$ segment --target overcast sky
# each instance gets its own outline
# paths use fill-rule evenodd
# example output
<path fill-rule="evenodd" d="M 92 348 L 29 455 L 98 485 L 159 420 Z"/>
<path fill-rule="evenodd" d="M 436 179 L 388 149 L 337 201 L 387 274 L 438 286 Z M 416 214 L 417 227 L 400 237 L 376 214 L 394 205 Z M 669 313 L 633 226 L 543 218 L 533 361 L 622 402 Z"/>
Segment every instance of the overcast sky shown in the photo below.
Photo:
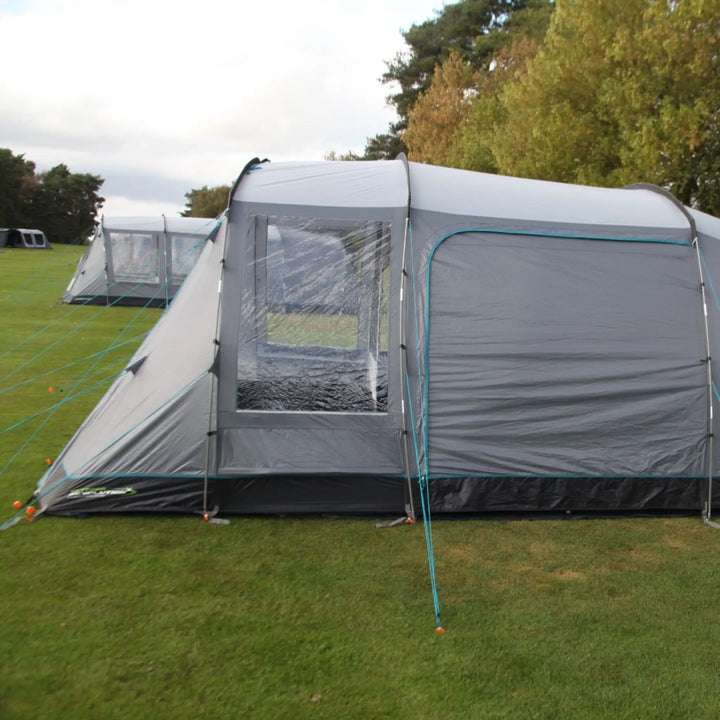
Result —
<path fill-rule="evenodd" d="M 3 60 L 0 75 L 0 145 L 36 163 L 38 172 L 64 162 L 72 172 L 89 172 L 104 177 L 105 215 L 173 214 L 182 210 L 189 189 L 232 183 L 246 162 L 256 156 L 279 160 L 321 160 L 329 150 L 362 152 L 367 138 L 385 130 L 396 115 L 384 102 L 391 89 L 379 82 L 387 61 L 404 48 L 401 30 L 432 17 L 443 5 L 443 0 L 111 0 L 0 0 L 0 28 Z"/>

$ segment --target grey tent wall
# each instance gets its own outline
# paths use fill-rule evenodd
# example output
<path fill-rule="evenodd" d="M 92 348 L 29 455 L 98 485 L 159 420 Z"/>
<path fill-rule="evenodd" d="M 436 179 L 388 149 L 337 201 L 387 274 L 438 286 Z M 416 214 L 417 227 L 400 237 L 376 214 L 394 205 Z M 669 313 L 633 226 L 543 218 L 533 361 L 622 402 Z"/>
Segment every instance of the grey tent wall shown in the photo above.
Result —
<path fill-rule="evenodd" d="M 702 397 L 694 400 L 694 425 L 691 432 L 699 449 L 692 443 L 682 451 L 693 455 L 692 461 L 677 463 L 639 463 L 645 469 L 664 468 L 670 477 L 655 477 L 652 471 L 643 476 L 636 472 L 623 474 L 623 463 L 610 460 L 588 467 L 580 451 L 560 474 L 555 460 L 546 470 L 532 461 L 541 448 L 527 448 L 529 455 L 523 460 L 523 444 L 520 437 L 505 437 L 501 455 L 507 458 L 507 470 L 486 455 L 493 443 L 482 436 L 484 431 L 491 437 L 494 431 L 476 412 L 476 408 L 466 408 L 467 421 L 478 434 L 474 442 L 457 443 L 445 453 L 446 458 L 468 456 L 475 457 L 467 466 L 433 462 L 433 442 L 428 440 L 428 429 L 424 433 L 424 454 L 432 479 L 435 509 L 447 512 L 533 511 L 592 512 L 630 510 L 699 509 L 699 491 L 706 468 L 707 435 L 706 426 L 707 388 L 703 388 Z M 688 258 L 667 258 L 671 264 L 680 263 L 685 275 L 684 315 L 692 325 L 694 317 L 700 325 L 688 337 L 697 344 L 701 338 L 703 348 L 695 348 L 699 356 L 687 361 L 686 373 L 696 376 L 691 385 L 704 384 L 705 366 L 698 361 L 705 354 L 704 327 L 696 269 L 688 264 Z M 428 254 L 426 243 L 416 262 L 425 268 L 425 340 L 429 349 L 432 338 L 432 262 L 436 252 L 450 238 L 463 236 L 462 230 L 471 227 L 473 218 L 467 218 L 465 222 L 437 217 L 420 218 L 416 215 L 414 226 L 443 227 L 445 234 Z M 580 257 L 578 241 L 570 242 L 569 236 L 580 235 L 581 228 L 551 227 L 535 229 L 538 237 L 558 236 L 558 242 L 566 244 L 559 256 L 567 259 L 563 273 L 572 273 Z M 491 233 L 491 228 L 476 228 L 474 232 L 486 239 L 494 235 L 496 252 L 504 252 L 510 238 L 522 240 L 512 266 L 521 265 L 532 244 L 532 233 L 512 229 Z M 433 401 L 446 411 L 441 423 L 457 423 L 460 410 L 450 397 L 433 400 L 435 371 L 429 351 L 425 356 L 425 394 L 429 394 L 431 424 Z M 684 254 L 694 261 L 692 244 L 688 237 L 672 240 L 661 236 L 653 246 L 666 252 L 676 243 L 669 255 Z M 450 293 L 449 302 L 456 302 L 458 284 L 446 276 L 437 286 Z M 489 258 L 483 269 L 483 283 L 504 269 L 493 265 Z M 501 338 L 505 328 L 501 323 L 491 324 L 490 337 Z M 484 349 L 479 345 L 472 359 L 482 367 Z M 628 243 L 616 243 L 613 250 L 627 255 Z M 572 442 L 560 450 L 572 457 L 574 452 Z M 648 443 L 658 441 L 651 434 L 636 439 Z M 527 347 L 529 355 L 543 351 L 538 347 Z M 466 257 L 463 267 L 479 266 Z M 507 363 L 513 363 L 513 351 L 502 359 Z M 448 328 L 448 318 L 444 315 L 440 328 Z M 574 477 L 572 467 L 583 468 L 587 468 Z M 628 291 L 632 297 L 632 279 L 630 275 Z M 640 257 L 637 261 L 639 272 L 644 261 Z M 538 403 L 529 400 L 527 411 Z M 562 389 L 562 378 L 557 378 L 557 387 Z M 471 380 L 463 392 L 472 391 Z M 523 426 L 521 422 L 516 428 L 522 436 Z M 456 229 L 450 230 L 451 221 L 456 223 Z M 656 503 L 657 495 L 662 495 L 661 503 Z M 637 243 L 644 249 L 651 244 Z M 512 302 L 509 295 L 501 300 Z M 597 237 L 587 242 L 603 241 Z M 569 353 L 574 349 L 569 346 L 564 349 Z M 481 296 L 477 302 L 489 301 Z M 626 392 L 633 393 L 629 383 Z M 645 279 L 639 275 L 638 285 Z"/>

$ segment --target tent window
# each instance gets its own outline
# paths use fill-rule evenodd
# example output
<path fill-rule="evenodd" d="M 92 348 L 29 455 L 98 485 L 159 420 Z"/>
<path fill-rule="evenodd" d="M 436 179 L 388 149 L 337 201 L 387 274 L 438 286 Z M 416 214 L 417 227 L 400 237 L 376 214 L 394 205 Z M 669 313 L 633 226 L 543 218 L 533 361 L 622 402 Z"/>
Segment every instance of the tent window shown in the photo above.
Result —
<path fill-rule="evenodd" d="M 194 266 L 202 250 L 204 244 L 200 238 L 193 236 L 172 234 L 168 236 L 171 252 L 171 274 L 174 280 L 183 280 Z"/>
<path fill-rule="evenodd" d="M 109 232 L 113 268 L 115 281 L 134 282 L 159 282 L 159 245 L 157 236 L 150 233 Z"/>
<path fill-rule="evenodd" d="M 387 375 L 389 260 L 390 223 L 273 216 L 255 218 L 254 298 L 244 307 L 238 359 L 238 409 L 245 410 L 321 411 L 326 412 L 385 412 L 387 408 Z"/>

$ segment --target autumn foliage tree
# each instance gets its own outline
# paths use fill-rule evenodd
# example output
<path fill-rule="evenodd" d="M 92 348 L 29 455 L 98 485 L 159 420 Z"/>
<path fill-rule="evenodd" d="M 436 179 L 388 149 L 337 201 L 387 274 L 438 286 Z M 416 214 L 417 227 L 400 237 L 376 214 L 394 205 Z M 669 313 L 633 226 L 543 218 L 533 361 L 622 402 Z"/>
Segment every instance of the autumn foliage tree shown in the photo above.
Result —
<path fill-rule="evenodd" d="M 619 25 L 625 24 L 634 31 L 641 20 L 640 4 L 647 0 L 588 0 L 582 4 L 559 0 L 548 33 L 542 46 L 524 74 L 504 86 L 500 98 L 507 115 L 504 123 L 495 128 L 493 144 L 494 154 L 503 173 L 514 175 L 585 184 L 619 184 L 614 174 L 621 168 L 618 124 L 608 92 L 618 68 L 607 58 L 606 47 Z"/>
<path fill-rule="evenodd" d="M 471 106 L 472 95 L 479 82 L 478 73 L 456 53 L 452 53 L 435 71 L 430 87 L 421 95 L 409 113 L 407 130 L 403 136 L 411 160 L 438 165 L 452 165 L 451 159 L 455 138 L 465 122 Z"/>
<path fill-rule="evenodd" d="M 454 53 L 436 70 L 429 89 L 421 95 L 409 115 L 408 128 L 403 136 L 410 160 L 488 172 L 498 172 L 499 168 L 492 149 L 493 130 L 504 122 L 506 114 L 498 96 L 506 83 L 524 70 L 529 60 L 535 55 L 538 45 L 536 39 L 520 38 L 507 47 L 501 48 L 492 59 L 487 68 L 476 70 Z"/>
<path fill-rule="evenodd" d="M 462 0 L 446 4 L 430 19 L 414 25 L 402 32 L 407 48 L 386 63 L 387 69 L 381 79 L 393 89 L 387 100 L 398 113 L 398 120 L 391 124 L 387 131 L 368 139 L 363 159 L 391 158 L 406 149 L 402 136 L 407 127 L 409 116 L 421 95 L 429 90 L 437 68 L 441 67 L 452 55 L 463 60 L 474 70 L 484 68 L 499 50 L 510 42 L 507 37 L 517 31 L 521 34 L 532 33 L 534 24 L 541 28 L 543 33 L 553 5 L 552 0 Z"/>
<path fill-rule="evenodd" d="M 505 86 L 501 97 L 508 120 L 494 129 L 493 148 L 503 173 L 571 182 L 616 186 L 644 180 L 669 188 L 681 201 L 720 215 L 720 198 L 718 194 L 720 86 L 720 0 L 588 0 L 582 3 L 560 0 L 545 42 L 523 77 Z"/>
<path fill-rule="evenodd" d="M 683 0 L 683 2 L 644 2 L 641 25 L 634 34 L 622 29 L 611 46 L 612 60 L 626 70 L 613 88 L 617 122 L 620 129 L 623 167 L 629 170 L 621 179 L 627 181 L 640 177 L 667 187 L 682 201 L 720 216 L 720 43 L 720 0 Z"/>
<path fill-rule="evenodd" d="M 186 202 L 186 209 L 180 214 L 184 217 L 191 217 L 212 218 L 216 217 L 226 209 L 228 205 L 229 195 L 231 189 L 229 185 L 222 185 L 209 188 L 206 185 L 199 189 L 193 189 L 185 194 Z"/>
<path fill-rule="evenodd" d="M 516 36 L 494 54 L 488 67 L 475 68 L 460 56 L 451 56 L 436 68 L 428 89 L 421 93 L 410 111 L 405 137 L 411 159 L 527 177 L 605 186 L 620 186 L 642 180 L 666 187 L 685 203 L 720 216 L 720 0 L 556 0 L 547 34 Z"/>

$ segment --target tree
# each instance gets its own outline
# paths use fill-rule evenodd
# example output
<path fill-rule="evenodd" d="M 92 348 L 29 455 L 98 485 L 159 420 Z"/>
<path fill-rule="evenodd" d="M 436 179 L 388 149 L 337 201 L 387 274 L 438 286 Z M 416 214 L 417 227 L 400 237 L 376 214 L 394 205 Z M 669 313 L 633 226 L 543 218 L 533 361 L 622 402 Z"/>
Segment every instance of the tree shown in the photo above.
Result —
<path fill-rule="evenodd" d="M 24 227 L 30 224 L 30 204 L 36 183 L 34 163 L 25 160 L 23 155 L 14 155 L 11 150 L 3 148 L 0 151 L 0 196 L 0 227 Z"/>
<path fill-rule="evenodd" d="M 478 73 L 456 53 L 452 53 L 435 71 L 429 88 L 423 92 L 409 113 L 407 130 L 402 137 L 408 149 L 408 158 L 415 161 L 439 165 L 449 165 L 455 135 L 464 123 L 470 110 L 472 93 L 479 82 Z"/>
<path fill-rule="evenodd" d="M 719 113 L 720 109 L 720 0 L 585 0 L 559 0 L 546 40 L 524 75 L 504 87 L 500 97 L 508 120 L 494 129 L 493 151 L 503 173 L 578 183 L 617 186 L 639 181 L 653 182 L 672 190 L 682 201 L 710 212 L 720 212 L 717 169 L 720 165 Z"/>
<path fill-rule="evenodd" d="M 685 171 L 672 173 L 672 166 L 668 159 L 662 159 L 663 171 L 660 181 L 663 184 L 663 176 L 668 189 L 682 202 L 714 215 L 720 217 L 720 174 L 718 170 L 720 163 L 720 109 L 709 118 L 703 131 L 703 139 L 699 146 L 688 145 L 679 160 L 678 165 Z"/>
<path fill-rule="evenodd" d="M 494 152 L 503 173 L 531 177 L 587 184 L 615 184 L 612 174 L 622 166 L 618 145 L 619 131 L 616 120 L 603 92 L 616 71 L 606 56 L 605 48 L 620 24 L 636 29 L 640 21 L 639 3 L 647 0 L 590 0 L 582 4 L 559 0 L 545 40 L 536 57 L 531 61 L 525 74 L 503 88 L 501 99 L 508 121 L 494 131 Z"/>
<path fill-rule="evenodd" d="M 66 165 L 60 164 L 48 171 L 40 174 L 32 196 L 31 211 L 31 225 L 43 230 L 51 242 L 72 243 L 85 235 L 93 226 L 96 216 L 105 200 L 97 194 L 104 181 L 100 176 L 89 174 L 71 173 Z"/>
<path fill-rule="evenodd" d="M 186 200 L 186 209 L 180 214 L 184 217 L 195 217 L 214 218 L 221 214 L 228 206 L 229 195 L 231 190 L 230 186 L 226 185 L 222 185 L 209 188 L 206 185 L 199 189 L 193 189 L 189 192 L 185 194 Z"/>
<path fill-rule="evenodd" d="M 535 55 L 539 45 L 536 40 L 528 38 L 520 38 L 507 47 L 503 48 L 494 56 L 489 68 L 476 74 L 477 84 L 468 92 L 469 104 L 460 124 L 456 127 L 444 165 L 483 172 L 498 173 L 500 169 L 494 150 L 494 137 L 496 128 L 500 127 L 508 120 L 508 115 L 500 100 L 500 96 L 505 85 L 516 81 L 526 70 L 528 63 Z"/>
<path fill-rule="evenodd" d="M 432 19 L 411 27 L 402 34 L 409 49 L 406 53 L 398 53 L 394 59 L 387 63 L 387 69 L 382 78 L 384 83 L 397 82 L 401 90 L 388 97 L 389 103 L 395 107 L 401 120 L 405 120 L 421 93 L 429 88 L 435 68 L 443 63 L 451 53 L 468 62 L 473 69 L 480 69 L 503 44 L 502 33 L 498 32 L 512 14 L 527 5 L 527 0 L 462 0 L 456 3 L 447 5 Z"/>
<path fill-rule="evenodd" d="M 359 155 L 349 150 L 345 153 L 338 153 L 334 151 L 330 151 L 324 155 L 324 160 L 329 161 L 357 161 L 363 159 Z"/>
<path fill-rule="evenodd" d="M 624 69 L 621 82 L 615 83 L 608 91 L 614 104 L 622 139 L 623 181 L 629 182 L 639 178 L 667 187 L 683 202 L 716 215 L 720 214 L 720 177 L 717 172 L 720 165 L 720 0 L 684 0 L 684 2 L 644 2 L 642 25 L 632 36 L 625 28 L 619 32 L 610 48 L 612 60 Z"/>
<path fill-rule="evenodd" d="M 65 164 L 61 164 L 39 175 L 35 174 L 35 163 L 25 160 L 23 155 L 15 156 L 10 149 L 0 149 L 0 185 L 4 191 L 0 195 L 0 225 L 10 227 L 36 227 L 44 231 L 51 242 L 70 243 L 84 235 L 94 225 L 94 218 L 105 200 L 96 194 L 104 181 L 97 175 L 71 173 Z"/>
<path fill-rule="evenodd" d="M 494 150 L 495 130 L 508 122 L 508 114 L 501 101 L 501 95 L 505 85 L 514 82 L 526 72 L 527 66 L 538 50 L 539 42 L 533 38 L 520 38 L 509 46 L 501 49 L 494 57 L 490 67 L 479 75 L 479 81 L 473 92 L 470 107 L 464 120 L 455 132 L 447 164 L 454 167 L 492 173 L 497 173 L 501 170 Z"/>
<path fill-rule="evenodd" d="M 429 89 L 435 70 L 453 54 L 463 60 L 474 70 L 486 68 L 500 48 L 512 43 L 513 38 L 544 33 L 553 5 L 552 0 L 461 0 L 445 7 L 433 18 L 402 32 L 408 49 L 387 63 L 387 70 L 382 77 L 383 83 L 396 83 L 400 90 L 388 96 L 388 103 L 396 109 L 400 120 L 390 125 L 388 132 L 368 139 L 364 157 L 374 159 L 379 156 L 389 158 L 406 149 L 401 137 L 407 126 L 409 115 L 421 94 Z"/>
<path fill-rule="evenodd" d="M 400 136 L 399 131 L 396 125 L 391 125 L 387 133 L 378 134 L 371 138 L 367 138 L 365 149 L 362 159 L 369 160 L 394 159 L 401 153 L 406 153 L 407 149 Z"/>

